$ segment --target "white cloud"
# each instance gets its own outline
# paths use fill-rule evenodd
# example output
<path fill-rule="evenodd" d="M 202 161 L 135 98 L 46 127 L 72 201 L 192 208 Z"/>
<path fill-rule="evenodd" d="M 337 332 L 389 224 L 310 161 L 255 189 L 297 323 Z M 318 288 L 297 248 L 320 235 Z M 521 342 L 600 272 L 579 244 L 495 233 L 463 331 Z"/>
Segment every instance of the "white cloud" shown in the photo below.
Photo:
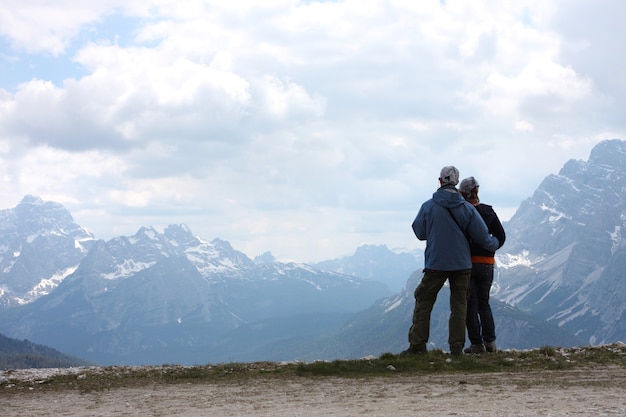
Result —
<path fill-rule="evenodd" d="M 508 217 L 548 174 L 557 172 L 569 158 L 586 159 L 592 146 L 603 138 L 624 137 L 623 97 L 621 38 L 613 35 L 620 2 L 603 0 L 603 7 L 591 8 L 583 1 L 384 1 L 187 1 L 151 0 L 127 2 L 112 0 L 96 2 L 20 0 L 0 4 L 0 34 L 5 42 L 0 57 L 7 70 L 0 78 L 0 172 L 5 192 L 0 195 L 0 207 L 12 207 L 27 193 L 65 203 L 79 222 L 103 238 L 134 233 L 140 226 L 186 222 L 195 233 L 205 238 L 222 237 L 252 256 L 270 249 L 278 256 L 301 260 L 314 260 L 351 253 L 361 243 L 385 243 L 391 246 L 418 246 L 409 226 L 421 202 L 432 195 L 441 165 L 457 164 L 463 176 L 476 175 L 481 181 L 483 197 Z"/>
<path fill-rule="evenodd" d="M 306 118 L 311 117 L 319 117 L 323 116 L 325 109 L 325 100 L 321 97 L 311 97 L 307 91 L 301 86 L 291 81 L 284 82 L 273 76 L 266 75 L 262 80 L 257 88 L 259 95 L 259 108 L 260 112 L 277 121 L 287 123 L 293 119 L 297 120 L 302 117 Z"/>

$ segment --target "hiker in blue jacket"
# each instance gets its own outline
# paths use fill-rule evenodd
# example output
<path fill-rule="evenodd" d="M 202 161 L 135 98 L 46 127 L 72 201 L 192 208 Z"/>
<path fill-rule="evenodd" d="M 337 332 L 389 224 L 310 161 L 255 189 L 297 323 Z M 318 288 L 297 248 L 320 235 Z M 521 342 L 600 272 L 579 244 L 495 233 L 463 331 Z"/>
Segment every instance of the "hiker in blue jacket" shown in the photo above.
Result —
<path fill-rule="evenodd" d="M 423 203 L 412 225 L 413 231 L 418 239 L 426 241 L 424 270 L 422 280 L 414 292 L 415 304 L 412 322 L 409 332 L 409 348 L 402 354 L 413 354 L 426 353 L 430 330 L 430 316 L 439 291 L 448 279 L 450 290 L 449 346 L 452 355 L 462 355 L 465 342 L 466 313 L 472 264 L 470 252 L 470 240 L 486 249 L 495 251 L 500 245 L 498 239 L 489 234 L 486 224 L 472 205 L 465 200 L 455 187 L 459 181 L 459 170 L 453 166 L 447 166 L 441 169 L 439 180 L 440 186 L 431 199 Z"/>

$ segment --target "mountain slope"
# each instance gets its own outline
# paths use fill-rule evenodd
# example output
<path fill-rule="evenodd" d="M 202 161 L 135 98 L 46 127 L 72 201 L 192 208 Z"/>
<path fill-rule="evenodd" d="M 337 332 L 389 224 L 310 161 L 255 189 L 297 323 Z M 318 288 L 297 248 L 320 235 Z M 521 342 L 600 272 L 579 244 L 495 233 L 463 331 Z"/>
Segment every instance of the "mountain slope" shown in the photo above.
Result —
<path fill-rule="evenodd" d="M 626 220 L 626 142 L 619 140 L 609 140 L 600 143 L 592 150 L 588 161 L 568 161 L 557 175 L 550 175 L 541 184 L 532 197 L 524 201 L 511 220 L 504 225 L 510 238 L 498 260 L 504 268 L 496 297 L 519 308 L 537 315 L 573 334 L 590 344 L 601 344 L 626 339 L 626 327 L 623 323 L 626 309 L 626 270 L 625 266 L 626 242 L 622 236 Z"/>
<path fill-rule="evenodd" d="M 86 366 L 91 365 L 89 362 L 62 354 L 56 350 L 45 346 L 35 344 L 26 340 L 20 340 L 12 339 L 0 334 L 0 369 L 4 370 L 11 369 L 36 368 L 55 368 L 75 366 Z"/>

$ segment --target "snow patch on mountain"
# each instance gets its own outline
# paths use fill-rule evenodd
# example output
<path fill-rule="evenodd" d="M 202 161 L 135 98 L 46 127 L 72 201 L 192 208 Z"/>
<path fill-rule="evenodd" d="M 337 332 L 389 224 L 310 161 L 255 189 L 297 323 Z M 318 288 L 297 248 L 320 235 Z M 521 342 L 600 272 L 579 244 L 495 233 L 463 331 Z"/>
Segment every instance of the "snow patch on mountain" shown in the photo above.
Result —
<path fill-rule="evenodd" d="M 546 211 L 551 213 L 551 215 L 549 215 L 548 220 L 551 223 L 555 223 L 562 218 L 569 219 L 569 218 L 566 213 L 562 212 L 559 211 L 552 207 L 548 207 L 547 205 L 543 204 L 540 206 L 541 210 Z"/>
<path fill-rule="evenodd" d="M 401 306 L 402 306 L 404 298 L 404 297 L 400 296 L 396 297 L 398 298 L 392 299 L 385 306 L 384 312 L 385 314 L 390 312 Z"/>
<path fill-rule="evenodd" d="M 559 327 L 563 326 L 567 323 L 572 321 L 579 317 L 582 317 L 590 311 L 592 315 L 596 315 L 591 309 L 590 307 L 586 305 L 586 299 L 578 297 L 577 302 L 568 308 L 564 310 L 560 311 L 553 315 L 549 316 L 548 320 L 557 320 Z"/>
<path fill-rule="evenodd" d="M 27 293 L 27 297 L 18 299 L 18 304 L 26 304 L 40 297 L 48 294 L 58 286 L 65 278 L 73 273 L 78 267 L 78 264 L 67 268 L 56 273 L 48 278 L 44 278 Z"/>
<path fill-rule="evenodd" d="M 74 247 L 84 253 L 87 253 L 90 248 L 90 245 L 93 243 L 94 239 L 92 236 L 88 236 L 83 238 L 74 239 Z"/>
<path fill-rule="evenodd" d="M 496 258 L 498 267 L 506 269 L 513 268 L 518 266 L 531 267 L 536 262 L 541 260 L 541 258 L 534 260 L 530 260 L 530 254 L 528 250 L 525 250 L 518 254 L 505 253 L 501 254 L 496 252 Z"/>
<path fill-rule="evenodd" d="M 108 273 L 103 273 L 100 275 L 103 279 L 110 280 L 115 280 L 132 276 L 138 272 L 151 267 L 157 262 L 141 262 L 130 259 L 126 259 L 121 264 L 115 265 L 115 271 Z"/>
<path fill-rule="evenodd" d="M 2 273 L 9 273 L 12 269 L 16 261 L 16 257 L 17 259 L 19 256 L 19 252 L 14 252 L 13 257 L 13 259 L 9 260 L 5 268 L 4 267 Z"/>
<path fill-rule="evenodd" d="M 315 268 L 308 264 L 291 262 L 289 263 L 285 263 L 282 268 L 279 268 L 279 272 L 282 274 L 285 274 L 294 270 L 300 270 L 316 275 L 321 273 L 321 271 Z"/>
<path fill-rule="evenodd" d="M 614 255 L 619 248 L 621 247 L 622 243 L 621 229 L 621 225 L 616 225 L 613 231 L 614 232 L 609 232 L 610 237 L 612 242 L 611 253 Z M 623 214 L 621 218 L 623 222 L 625 220 Z"/>
<path fill-rule="evenodd" d="M 322 291 L 323 289 L 319 284 L 311 280 L 304 279 L 303 281 L 309 284 L 314 287 L 317 291 Z"/>
<path fill-rule="evenodd" d="M 198 239 L 198 244 L 194 246 L 185 249 L 185 254 L 186 256 L 204 277 L 216 274 L 221 274 L 229 272 L 237 272 L 240 266 L 230 258 L 224 258 L 214 245 L 208 242 L 204 241 Z"/>

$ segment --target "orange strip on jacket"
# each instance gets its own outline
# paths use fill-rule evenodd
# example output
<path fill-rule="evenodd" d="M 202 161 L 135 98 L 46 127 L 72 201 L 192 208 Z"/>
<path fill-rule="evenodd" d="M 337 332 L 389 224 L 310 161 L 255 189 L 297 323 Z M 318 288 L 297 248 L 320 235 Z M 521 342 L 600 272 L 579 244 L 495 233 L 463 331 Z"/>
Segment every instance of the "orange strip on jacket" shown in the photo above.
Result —
<path fill-rule="evenodd" d="M 488 264 L 492 264 L 491 265 L 495 264 L 495 260 L 494 257 L 486 256 L 473 256 L 471 257 L 472 263 Z"/>

